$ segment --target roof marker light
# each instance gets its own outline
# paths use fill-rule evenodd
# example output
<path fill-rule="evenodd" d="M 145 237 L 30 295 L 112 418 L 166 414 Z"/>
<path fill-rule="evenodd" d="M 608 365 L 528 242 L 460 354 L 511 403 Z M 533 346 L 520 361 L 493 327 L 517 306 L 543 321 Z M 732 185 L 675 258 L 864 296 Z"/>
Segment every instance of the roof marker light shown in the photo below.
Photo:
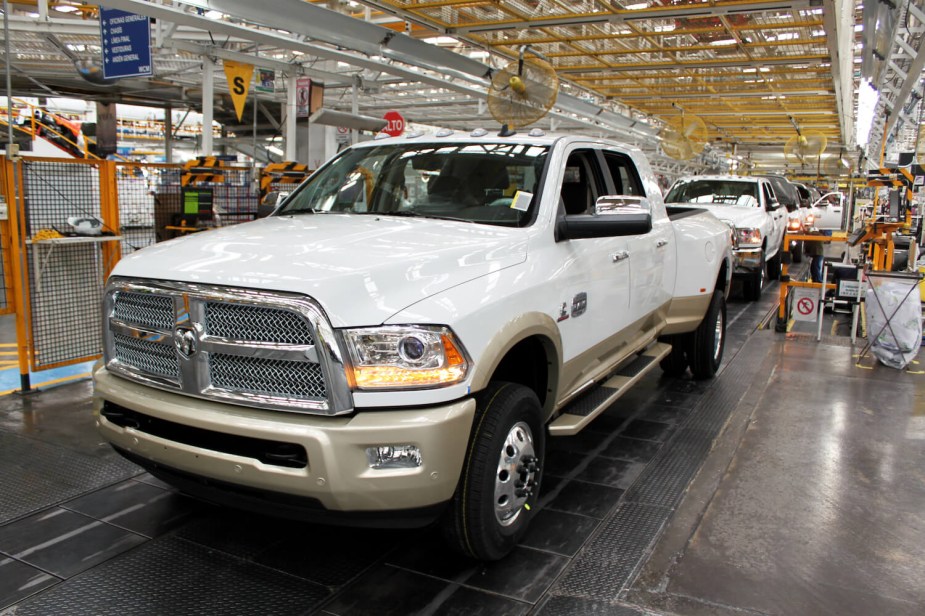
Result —
<path fill-rule="evenodd" d="M 384 132 L 379 132 L 381 133 L 376 134 L 374 138 L 374 140 L 379 140 L 386 139 L 390 137 L 391 136 Z"/>
<path fill-rule="evenodd" d="M 442 128 L 434 135 L 437 137 L 446 137 L 450 136 L 455 133 L 452 129 L 446 128 Z"/>
<path fill-rule="evenodd" d="M 483 128 L 475 128 L 470 134 L 471 137 L 482 137 L 488 134 L 487 130 Z"/>
<path fill-rule="evenodd" d="M 408 139 L 414 139 L 420 137 L 424 134 L 424 131 L 416 130 L 414 130 L 410 132 L 406 135 L 407 140 Z"/>
<path fill-rule="evenodd" d="M 540 137 L 545 136 L 546 133 L 541 128 L 537 127 L 531 129 L 528 133 L 529 138 L 530 137 Z"/>

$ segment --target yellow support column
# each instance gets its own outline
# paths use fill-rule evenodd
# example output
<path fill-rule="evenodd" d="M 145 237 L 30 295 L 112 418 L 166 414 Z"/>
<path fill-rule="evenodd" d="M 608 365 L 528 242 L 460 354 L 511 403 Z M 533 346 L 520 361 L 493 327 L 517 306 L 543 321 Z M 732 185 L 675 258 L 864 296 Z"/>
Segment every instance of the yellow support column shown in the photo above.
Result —
<path fill-rule="evenodd" d="M 27 252 L 25 241 L 26 237 L 23 194 L 16 189 L 22 187 L 22 163 L 3 158 L 3 189 L 7 198 L 11 236 L 11 256 L 12 286 L 16 319 L 17 347 L 22 394 L 32 392 L 29 372 L 31 340 L 29 329 L 29 285 L 24 266 Z"/>
<path fill-rule="evenodd" d="M 100 211 L 104 228 L 118 235 L 121 231 L 119 208 L 116 165 L 114 161 L 105 160 L 100 162 L 100 170 L 99 175 L 101 200 Z M 108 277 L 112 270 L 121 258 L 121 241 L 104 242 L 101 249 L 103 257 L 104 271 L 104 279 Z"/>

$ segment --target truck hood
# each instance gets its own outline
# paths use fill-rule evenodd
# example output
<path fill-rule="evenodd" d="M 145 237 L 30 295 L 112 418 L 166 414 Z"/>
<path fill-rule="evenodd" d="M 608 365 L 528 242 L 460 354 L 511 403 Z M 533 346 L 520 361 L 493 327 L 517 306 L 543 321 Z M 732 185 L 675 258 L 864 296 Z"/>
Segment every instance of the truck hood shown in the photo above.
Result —
<path fill-rule="evenodd" d="M 715 205 L 699 203 L 691 203 L 690 206 L 704 209 L 710 212 L 717 218 L 722 221 L 729 221 L 738 228 L 763 228 L 767 225 L 768 215 L 763 209 L 755 207 L 731 205 Z"/>
<path fill-rule="evenodd" d="M 195 234 L 151 246 L 122 259 L 113 272 L 114 276 L 167 280 L 306 294 L 320 303 L 335 327 L 380 324 L 397 312 L 421 300 L 455 286 L 524 261 L 527 249 L 526 232 L 520 229 L 420 218 L 339 214 L 304 214 L 295 216 L 281 216 Z"/>

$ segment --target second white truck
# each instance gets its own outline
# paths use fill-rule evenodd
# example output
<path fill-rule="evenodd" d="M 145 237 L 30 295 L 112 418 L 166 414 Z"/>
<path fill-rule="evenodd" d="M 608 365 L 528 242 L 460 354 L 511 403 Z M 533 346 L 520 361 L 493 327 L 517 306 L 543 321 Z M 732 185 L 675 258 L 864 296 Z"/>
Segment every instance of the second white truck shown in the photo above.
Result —
<path fill-rule="evenodd" d="M 641 152 L 612 142 L 572 136 L 456 134 L 446 130 L 437 135 L 377 140 L 346 149 L 311 176 L 268 218 L 155 245 L 120 261 L 105 293 L 105 360 L 95 373 L 96 411 L 101 433 L 120 453 L 193 496 L 271 514 L 346 524 L 416 526 L 439 520 L 451 547 L 486 561 L 501 558 L 517 544 L 535 513 L 542 482 L 547 437 L 578 433 L 654 367 L 707 379 L 717 373 L 725 342 L 725 301 L 733 269 L 730 227 L 699 208 L 666 209 L 650 166 Z"/>
<path fill-rule="evenodd" d="M 760 298 L 766 277 L 773 279 L 779 278 L 781 271 L 782 248 L 788 221 L 787 210 L 777 199 L 772 185 L 767 178 L 732 176 L 691 176 L 678 179 L 671 187 L 665 197 L 667 204 L 686 204 L 707 209 L 717 217 L 735 228 L 734 275 L 742 280 L 744 295 L 751 302 Z"/>

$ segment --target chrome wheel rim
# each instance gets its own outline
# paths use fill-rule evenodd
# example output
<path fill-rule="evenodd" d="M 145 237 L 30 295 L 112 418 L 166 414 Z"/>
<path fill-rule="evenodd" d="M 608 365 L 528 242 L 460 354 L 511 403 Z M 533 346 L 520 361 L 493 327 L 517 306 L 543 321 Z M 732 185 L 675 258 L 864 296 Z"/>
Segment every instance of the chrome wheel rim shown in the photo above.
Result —
<path fill-rule="evenodd" d="M 723 343 L 724 331 L 724 320 L 723 311 L 719 309 L 715 323 L 713 357 L 714 363 L 719 363 L 720 355 Z"/>
<path fill-rule="evenodd" d="M 524 422 L 518 422 L 511 427 L 502 447 L 495 477 L 494 504 L 496 519 L 501 526 L 510 526 L 519 518 L 525 504 L 536 488 L 535 483 L 538 468 L 531 428 Z"/>

